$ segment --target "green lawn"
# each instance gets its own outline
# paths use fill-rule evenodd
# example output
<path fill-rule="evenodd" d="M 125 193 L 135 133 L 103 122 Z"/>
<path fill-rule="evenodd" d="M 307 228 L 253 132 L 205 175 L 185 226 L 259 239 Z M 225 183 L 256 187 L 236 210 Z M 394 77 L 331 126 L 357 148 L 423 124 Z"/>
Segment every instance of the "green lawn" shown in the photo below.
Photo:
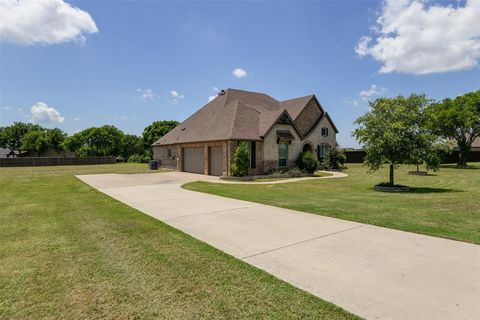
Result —
<path fill-rule="evenodd" d="M 196 182 L 185 185 L 186 189 L 203 192 L 276 206 L 343 219 L 391 228 L 480 244 L 480 164 L 476 163 L 471 169 L 458 169 L 453 166 L 443 166 L 440 171 L 428 176 L 407 175 L 409 170 L 416 170 L 412 167 L 404 166 L 396 173 L 397 183 L 410 186 L 412 192 L 398 194 L 375 192 L 372 187 L 377 183 L 388 180 L 388 170 L 370 173 L 360 164 L 348 164 L 349 169 L 345 171 L 350 177 L 335 179 L 322 179 L 271 185 L 234 185 Z"/>
<path fill-rule="evenodd" d="M 338 308 L 184 234 L 91 188 L 74 177 L 74 174 L 118 172 L 126 173 L 149 172 L 146 165 L 119 164 L 113 165 L 26 168 L 0 168 L 0 319 L 93 319 L 239 319 L 281 319 L 300 318 L 323 319 L 356 319 L 356 317 Z"/>

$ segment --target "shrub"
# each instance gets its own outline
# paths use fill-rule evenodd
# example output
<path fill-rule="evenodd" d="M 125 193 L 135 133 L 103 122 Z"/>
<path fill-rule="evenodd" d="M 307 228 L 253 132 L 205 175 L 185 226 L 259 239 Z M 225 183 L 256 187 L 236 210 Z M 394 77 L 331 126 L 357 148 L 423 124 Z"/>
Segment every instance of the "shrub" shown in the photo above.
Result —
<path fill-rule="evenodd" d="M 266 174 L 273 177 L 279 177 L 285 174 L 285 170 L 283 169 L 273 169 Z"/>
<path fill-rule="evenodd" d="M 298 177 L 302 176 L 303 172 L 298 168 L 293 168 L 288 171 L 288 175 L 292 177 Z"/>
<path fill-rule="evenodd" d="M 300 169 L 301 169 L 305 172 L 310 173 L 314 173 L 317 169 L 319 164 L 317 159 L 314 153 L 309 151 L 303 153 L 301 153 L 298 158 L 297 163 Z"/>
<path fill-rule="evenodd" d="M 300 170 L 304 170 L 303 162 L 302 157 L 303 159 L 304 152 L 300 152 L 296 161 L 296 165 Z"/>
<path fill-rule="evenodd" d="M 130 156 L 127 162 L 130 163 L 147 163 L 150 161 L 150 157 L 149 154 L 135 154 L 131 156 Z"/>
<path fill-rule="evenodd" d="M 244 176 L 248 174 L 249 164 L 250 160 L 249 159 L 249 153 L 247 144 L 244 142 L 240 142 L 237 147 L 234 154 L 233 162 L 231 167 L 233 176 Z"/>
<path fill-rule="evenodd" d="M 344 167 L 344 164 L 346 160 L 346 157 L 344 151 L 340 149 L 335 146 L 331 146 L 329 149 L 328 153 L 325 158 L 325 159 L 322 164 L 325 168 L 330 169 L 340 169 Z"/>

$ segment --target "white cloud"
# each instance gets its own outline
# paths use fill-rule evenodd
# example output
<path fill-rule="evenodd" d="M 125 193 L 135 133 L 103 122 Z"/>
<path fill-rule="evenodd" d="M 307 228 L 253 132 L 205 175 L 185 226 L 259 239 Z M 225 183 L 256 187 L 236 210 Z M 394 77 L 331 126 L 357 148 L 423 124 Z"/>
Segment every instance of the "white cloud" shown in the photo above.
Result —
<path fill-rule="evenodd" d="M 12 109 L 12 106 L 7 106 L 3 107 L 4 110 L 8 110 Z"/>
<path fill-rule="evenodd" d="M 386 91 L 386 88 L 378 87 L 377 85 L 373 84 L 372 84 L 369 89 L 363 90 L 358 93 L 360 94 L 358 94 L 363 101 L 367 101 L 371 98 L 375 96 L 378 96 L 382 94 Z"/>
<path fill-rule="evenodd" d="M 71 119 L 74 121 L 80 121 L 80 118 L 76 117 L 76 118 Z"/>
<path fill-rule="evenodd" d="M 184 95 L 180 94 L 176 91 L 175 90 L 171 90 L 170 93 L 171 97 L 174 98 L 184 98 Z"/>
<path fill-rule="evenodd" d="M 112 119 L 115 121 L 121 120 L 123 121 L 131 119 L 126 115 L 119 115 L 121 116 L 117 116 Z"/>
<path fill-rule="evenodd" d="M 171 90 L 170 93 L 170 99 L 171 97 L 170 103 L 174 104 L 178 104 L 179 100 L 184 98 L 184 96 L 183 94 L 179 94 L 177 91 L 173 90 Z"/>
<path fill-rule="evenodd" d="M 247 71 L 241 68 L 236 68 L 232 73 L 235 77 L 239 78 L 243 78 L 247 76 L 248 75 Z"/>
<path fill-rule="evenodd" d="M 96 25 L 90 14 L 61 0 L 27 0 L 23 1 L 11 0 L 2 0 L 0 3 L 0 12 L 2 12 L 0 23 L 0 40 L 7 41 L 19 44 L 32 45 L 37 43 L 42 44 L 51 44 L 72 41 L 82 44 L 86 41 L 85 34 L 98 32 Z"/>
<path fill-rule="evenodd" d="M 59 112 L 52 107 L 50 107 L 46 104 L 42 102 L 38 102 L 31 107 L 31 112 L 32 116 L 31 121 L 35 123 L 45 124 L 52 123 L 64 123 L 65 118 L 61 116 Z"/>
<path fill-rule="evenodd" d="M 361 38 L 356 47 L 356 51 L 359 56 L 370 56 L 383 63 L 379 73 L 397 72 L 415 74 L 425 74 L 469 69 L 477 66 L 480 55 L 480 0 L 467 0 L 463 6 L 433 4 L 429 1 L 413 0 L 387 0 L 383 2 L 375 24 L 372 29 L 376 36 L 376 40 L 366 35 Z"/>
<path fill-rule="evenodd" d="M 218 93 L 221 91 L 216 87 L 212 87 L 212 90 L 215 94 L 209 96 L 208 98 L 208 102 L 210 102 L 215 99 L 218 95 Z"/>
<path fill-rule="evenodd" d="M 369 88 L 361 91 L 358 94 L 355 98 L 351 98 L 349 97 L 345 98 L 343 102 L 353 107 L 357 107 L 360 103 L 365 102 L 367 102 L 372 98 L 379 96 L 383 94 L 387 91 L 387 89 L 382 87 L 378 87 L 376 84 L 372 84 Z"/>
<path fill-rule="evenodd" d="M 348 97 L 344 99 L 344 103 L 345 103 L 353 107 L 357 107 L 359 104 L 359 103 L 358 99 L 352 99 Z"/>
<path fill-rule="evenodd" d="M 134 100 L 138 100 L 139 99 L 145 101 L 150 101 L 154 100 L 159 97 L 159 96 L 150 89 L 144 89 L 138 88 L 137 91 L 138 92 L 138 96 L 134 97 Z"/>

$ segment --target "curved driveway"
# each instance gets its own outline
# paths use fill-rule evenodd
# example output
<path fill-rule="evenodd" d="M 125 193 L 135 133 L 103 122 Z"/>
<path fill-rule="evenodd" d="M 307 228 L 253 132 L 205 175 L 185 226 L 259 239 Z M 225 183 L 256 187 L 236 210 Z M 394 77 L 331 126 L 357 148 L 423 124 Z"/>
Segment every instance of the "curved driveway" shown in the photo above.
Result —
<path fill-rule="evenodd" d="M 108 195 L 269 273 L 315 295 L 368 319 L 480 319 L 480 246 L 384 228 L 222 197 L 189 191 L 181 188 L 184 183 L 201 180 L 215 182 L 216 177 L 176 172 L 146 174 L 110 174 L 77 176 L 81 180 Z"/>

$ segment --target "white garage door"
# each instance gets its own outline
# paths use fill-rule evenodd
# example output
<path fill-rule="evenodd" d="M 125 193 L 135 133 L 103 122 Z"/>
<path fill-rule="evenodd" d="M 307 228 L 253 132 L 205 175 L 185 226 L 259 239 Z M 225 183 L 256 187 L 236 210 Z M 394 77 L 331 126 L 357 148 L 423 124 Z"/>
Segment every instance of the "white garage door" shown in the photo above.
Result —
<path fill-rule="evenodd" d="M 222 147 L 209 147 L 209 175 L 220 176 L 222 175 Z"/>
<path fill-rule="evenodd" d="M 200 148 L 184 148 L 183 152 L 184 164 L 183 171 L 187 172 L 204 174 L 204 152 L 203 147 L 198 147 Z"/>

